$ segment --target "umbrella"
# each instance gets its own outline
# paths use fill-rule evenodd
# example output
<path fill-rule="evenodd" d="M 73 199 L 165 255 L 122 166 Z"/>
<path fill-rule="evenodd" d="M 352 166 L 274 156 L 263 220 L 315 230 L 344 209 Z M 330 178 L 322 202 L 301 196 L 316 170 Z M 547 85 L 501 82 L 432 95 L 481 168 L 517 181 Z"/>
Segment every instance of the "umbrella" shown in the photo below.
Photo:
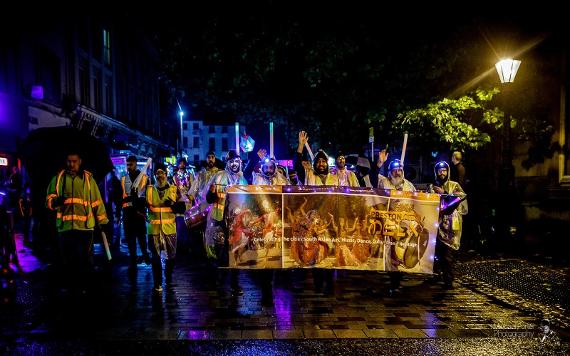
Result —
<path fill-rule="evenodd" d="M 94 174 L 95 181 L 101 181 L 107 173 L 112 172 L 113 166 L 106 145 L 101 141 L 90 134 L 71 127 L 53 127 L 51 128 L 42 128 L 32 131 L 22 143 L 20 150 L 23 162 L 33 183 L 36 187 L 42 186 L 46 189 L 51 178 L 57 174 L 61 169 L 65 168 L 67 153 L 77 152 L 82 158 L 82 167 Z"/>
<path fill-rule="evenodd" d="M 357 154 L 349 154 L 345 156 L 346 165 L 353 170 L 358 170 L 364 175 L 368 174 L 370 170 L 370 163 L 368 158 L 360 156 Z"/>

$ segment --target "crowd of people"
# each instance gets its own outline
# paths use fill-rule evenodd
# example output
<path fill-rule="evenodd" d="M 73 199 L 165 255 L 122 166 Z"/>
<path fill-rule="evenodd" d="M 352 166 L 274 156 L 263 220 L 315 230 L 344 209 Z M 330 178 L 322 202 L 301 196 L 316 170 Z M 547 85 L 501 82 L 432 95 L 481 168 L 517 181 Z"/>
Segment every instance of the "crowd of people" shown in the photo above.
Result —
<path fill-rule="evenodd" d="M 91 173 L 82 168 L 82 157 L 76 152 L 69 152 L 66 168 L 53 177 L 47 190 L 46 207 L 54 216 L 62 262 L 63 288 L 86 293 L 93 269 L 93 241 L 99 231 L 108 231 L 111 246 L 117 246 L 117 234 L 110 229 L 108 223 L 121 219 L 129 256 L 128 275 L 136 278 L 139 263 L 145 263 L 153 267 L 153 291 L 159 294 L 172 285 L 177 249 L 188 251 L 190 239 L 203 241 L 203 253 L 211 260 L 214 267 L 224 267 L 229 265 L 229 241 L 231 234 L 227 225 L 227 188 L 234 185 L 291 185 L 372 187 L 370 177 L 360 171 L 353 172 L 347 168 L 345 155 L 337 153 L 334 167 L 329 167 L 329 158 L 323 150 L 317 151 L 311 163 L 304 155 L 309 138 L 305 131 L 298 133 L 298 147 L 291 167 L 280 166 L 274 157 L 269 157 L 264 149 L 258 150 L 256 159 L 251 159 L 244 168 L 238 151 L 230 150 L 225 157 L 225 170 L 216 167 L 216 152 L 208 152 L 202 169 L 196 173 L 189 169 L 186 160 L 181 158 L 171 174 L 165 165 L 159 162 L 153 163 L 152 174 L 147 174 L 151 169 L 137 168 L 137 157 L 131 155 L 126 159 L 127 173 L 119 178 L 112 173 L 105 200 Z M 451 168 L 446 162 L 438 162 L 434 169 L 434 182 L 429 188 L 429 192 L 460 197 L 461 208 L 442 210 L 440 216 L 440 229 L 436 251 L 446 287 L 452 287 L 453 275 L 453 254 L 459 247 L 461 232 L 461 218 L 467 211 L 464 191 L 460 183 L 450 180 Z M 414 185 L 404 177 L 404 164 L 397 159 L 388 162 L 389 154 L 384 150 L 378 153 L 377 165 L 378 173 L 376 188 L 415 191 Z M 29 189 L 21 185 L 22 189 L 18 193 L 18 211 L 24 223 L 24 242 L 29 241 L 30 208 Z M 312 269 L 315 290 L 330 293 L 333 288 L 333 270 Z M 239 270 L 215 268 L 217 284 L 224 285 L 225 275 L 230 274 L 231 294 L 238 295 L 243 293 L 238 282 Z M 261 276 L 263 302 L 271 300 L 273 270 L 261 270 L 256 272 Z M 401 272 L 390 272 L 390 292 L 397 291 L 402 276 Z M 187 224 L 188 211 L 204 217 L 204 223 L 191 226 Z M 461 153 L 453 154 L 454 167 L 461 169 L 454 161 L 461 160 Z"/>

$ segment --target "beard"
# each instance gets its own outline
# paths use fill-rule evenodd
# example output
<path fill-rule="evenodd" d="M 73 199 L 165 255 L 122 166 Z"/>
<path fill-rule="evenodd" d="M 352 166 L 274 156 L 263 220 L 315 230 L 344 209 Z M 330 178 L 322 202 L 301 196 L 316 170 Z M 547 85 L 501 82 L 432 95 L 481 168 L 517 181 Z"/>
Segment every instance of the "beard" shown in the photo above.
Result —
<path fill-rule="evenodd" d="M 326 167 L 321 168 L 317 167 L 316 166 L 315 171 L 318 175 L 326 175 L 328 172 L 328 168 Z"/>
<path fill-rule="evenodd" d="M 238 164 L 231 164 L 229 165 L 229 169 L 233 174 L 238 173 L 240 169 L 240 165 Z"/>
<path fill-rule="evenodd" d="M 404 181 L 404 178 L 400 176 L 396 177 L 391 177 L 390 180 L 393 185 L 398 188 L 403 185 Z"/>
<path fill-rule="evenodd" d="M 436 180 L 439 186 L 443 185 L 446 181 L 447 180 L 447 176 L 444 176 L 438 175 Z"/>
<path fill-rule="evenodd" d="M 210 161 L 207 162 L 207 167 L 210 168 L 214 167 L 214 162 Z"/>

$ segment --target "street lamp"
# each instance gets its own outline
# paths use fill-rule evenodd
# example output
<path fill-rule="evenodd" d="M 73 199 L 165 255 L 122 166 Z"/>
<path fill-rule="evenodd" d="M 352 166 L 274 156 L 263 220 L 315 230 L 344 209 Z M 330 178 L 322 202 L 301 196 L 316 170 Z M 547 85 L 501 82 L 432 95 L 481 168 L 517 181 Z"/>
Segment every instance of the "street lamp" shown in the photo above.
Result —
<path fill-rule="evenodd" d="M 505 119 L 503 125 L 503 165 L 502 169 L 500 190 L 503 194 L 507 194 L 508 198 L 503 200 L 503 213 L 505 214 L 502 218 L 507 221 L 502 221 L 507 224 L 508 232 L 512 235 L 516 232 L 516 228 L 514 228 L 513 223 L 512 209 L 510 208 L 508 202 L 512 201 L 509 196 L 513 191 L 514 169 L 512 165 L 511 121 L 510 116 L 504 107 L 504 115 Z M 495 65 L 496 69 L 503 87 L 506 89 L 509 83 L 513 83 L 516 75 L 522 61 L 509 58 L 499 60 Z M 504 95 L 505 91 L 503 93 L 503 103 L 507 102 Z"/>
<path fill-rule="evenodd" d="M 513 83 L 516 75 L 522 61 L 509 58 L 504 58 L 495 64 L 495 66 L 501 82 L 506 87 L 509 83 Z M 505 118 L 503 125 L 504 129 L 504 159 L 503 163 L 505 171 L 504 170 L 505 178 L 504 183 L 510 183 L 510 178 L 509 174 L 511 169 L 512 162 L 511 145 L 511 122 L 509 114 L 505 113 L 504 112 Z"/>
<path fill-rule="evenodd" d="M 180 155 L 181 153 L 182 155 L 183 143 L 183 120 L 184 112 L 181 107 L 180 103 L 177 100 L 178 107 L 179 109 L 178 114 L 180 118 L 180 138 L 178 147 Z"/>
<path fill-rule="evenodd" d="M 501 83 L 510 83 L 514 82 L 515 77 L 519 68 L 521 61 L 519 60 L 515 60 L 510 58 L 506 58 L 501 60 L 495 64 L 495 66 L 501 81 Z"/>

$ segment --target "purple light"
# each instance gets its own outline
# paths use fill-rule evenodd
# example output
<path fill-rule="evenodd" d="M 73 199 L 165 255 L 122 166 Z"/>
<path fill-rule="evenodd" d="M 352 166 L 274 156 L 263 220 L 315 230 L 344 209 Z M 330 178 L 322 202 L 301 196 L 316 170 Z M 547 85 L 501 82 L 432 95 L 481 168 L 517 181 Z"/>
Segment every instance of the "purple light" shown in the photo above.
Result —
<path fill-rule="evenodd" d="M 33 85 L 31 91 L 31 97 L 34 99 L 39 100 L 43 100 L 44 98 L 44 91 L 43 86 L 39 85 Z"/>

